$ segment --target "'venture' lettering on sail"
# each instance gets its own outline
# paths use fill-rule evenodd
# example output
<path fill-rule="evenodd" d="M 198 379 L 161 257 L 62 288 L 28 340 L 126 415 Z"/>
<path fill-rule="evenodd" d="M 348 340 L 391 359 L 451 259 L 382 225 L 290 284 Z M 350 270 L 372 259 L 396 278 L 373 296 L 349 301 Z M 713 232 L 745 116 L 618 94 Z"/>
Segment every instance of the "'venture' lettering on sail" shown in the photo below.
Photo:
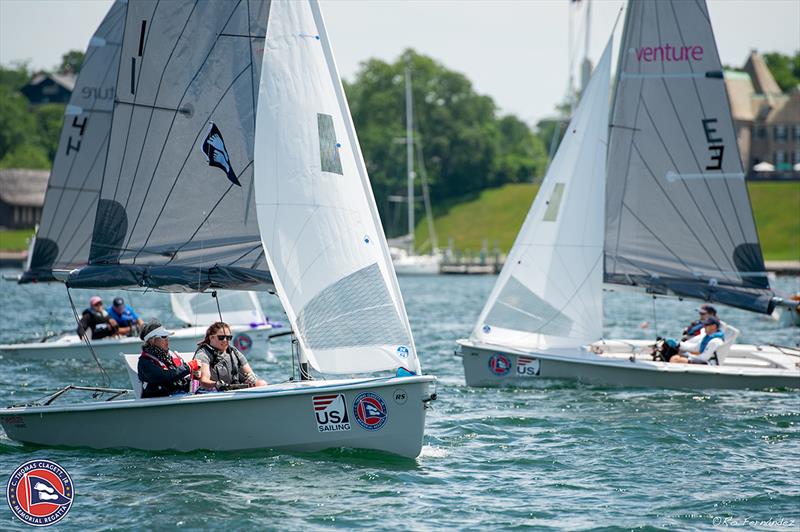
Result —
<path fill-rule="evenodd" d="M 636 61 L 653 62 L 659 61 L 664 62 L 698 61 L 702 61 L 704 52 L 703 46 L 699 45 L 683 45 L 677 46 L 669 44 L 661 46 L 643 46 L 635 49 Z"/>

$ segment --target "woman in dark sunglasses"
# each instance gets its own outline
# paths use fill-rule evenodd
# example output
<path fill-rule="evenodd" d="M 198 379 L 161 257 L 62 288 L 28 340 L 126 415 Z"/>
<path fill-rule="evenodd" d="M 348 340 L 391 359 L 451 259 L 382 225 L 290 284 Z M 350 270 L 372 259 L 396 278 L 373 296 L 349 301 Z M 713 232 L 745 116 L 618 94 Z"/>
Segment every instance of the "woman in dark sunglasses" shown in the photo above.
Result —
<path fill-rule="evenodd" d="M 204 339 L 199 343 L 194 359 L 200 363 L 200 385 L 203 389 L 211 391 L 222 391 L 266 385 L 266 381 L 259 379 L 253 371 L 244 355 L 235 347 L 231 344 L 232 338 L 230 326 L 223 322 L 215 322 L 207 329 Z"/>

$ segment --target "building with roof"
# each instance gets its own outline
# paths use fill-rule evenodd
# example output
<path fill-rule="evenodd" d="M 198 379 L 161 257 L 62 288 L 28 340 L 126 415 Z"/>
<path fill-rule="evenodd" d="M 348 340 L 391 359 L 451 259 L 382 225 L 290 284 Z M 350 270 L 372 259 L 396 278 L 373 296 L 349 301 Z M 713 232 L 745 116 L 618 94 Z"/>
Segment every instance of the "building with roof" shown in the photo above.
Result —
<path fill-rule="evenodd" d="M 28 83 L 21 90 L 24 96 L 34 105 L 48 103 L 57 103 L 66 104 L 68 103 L 76 81 L 76 76 L 72 74 L 55 74 L 43 72 L 39 72 L 34 75 Z"/>
<path fill-rule="evenodd" d="M 0 229 L 21 229 L 34 228 L 41 218 L 41 213 L 50 172 L 46 170 L 12 169 L 0 169 Z"/>
<path fill-rule="evenodd" d="M 753 50 L 741 71 L 725 71 L 725 79 L 743 165 L 749 178 L 800 179 L 800 86 L 794 87 L 788 94 L 782 92 L 761 55 Z M 775 167 L 773 171 L 760 171 L 752 169 L 757 165 L 761 168 Z"/>

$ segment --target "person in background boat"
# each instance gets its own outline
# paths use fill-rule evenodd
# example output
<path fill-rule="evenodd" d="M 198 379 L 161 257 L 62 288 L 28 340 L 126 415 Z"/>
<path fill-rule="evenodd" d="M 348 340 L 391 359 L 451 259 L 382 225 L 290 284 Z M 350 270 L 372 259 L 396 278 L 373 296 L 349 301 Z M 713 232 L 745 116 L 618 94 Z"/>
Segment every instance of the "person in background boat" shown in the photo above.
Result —
<path fill-rule="evenodd" d="M 77 335 L 84 338 L 89 330 L 89 339 L 100 339 L 118 335 L 118 323 L 112 318 L 104 308 L 102 299 L 98 296 L 92 296 L 89 301 L 89 307 L 83 311 L 77 330 Z"/>
<path fill-rule="evenodd" d="M 259 379 L 253 371 L 244 355 L 235 347 L 230 344 L 232 337 L 230 326 L 223 322 L 215 322 L 207 329 L 204 339 L 198 344 L 198 348 L 194 356 L 194 360 L 200 362 L 200 386 L 204 389 L 221 391 L 267 385 L 266 381 Z"/>
<path fill-rule="evenodd" d="M 681 341 L 686 341 L 693 337 L 701 334 L 704 329 L 703 321 L 710 316 L 716 317 L 717 313 L 715 307 L 709 304 L 702 304 L 697 310 L 699 313 L 699 319 L 693 322 L 683 331 Z"/>
<path fill-rule="evenodd" d="M 670 363 L 681 363 L 698 364 L 719 365 L 721 361 L 716 351 L 726 342 L 725 334 L 721 329 L 722 325 L 719 319 L 714 316 L 709 316 L 703 321 L 703 325 L 705 334 L 696 336 L 692 339 L 684 342 L 680 342 L 679 347 L 681 353 L 674 355 L 670 358 Z"/>
<path fill-rule="evenodd" d="M 169 351 L 169 336 L 175 333 L 164 328 L 160 322 L 153 320 L 143 327 L 140 333 L 140 337 L 143 341 L 142 352 L 139 358 L 137 368 L 139 378 L 143 385 L 142 398 L 162 397 L 180 393 L 189 393 L 192 376 L 199 377 L 199 364 L 195 359 L 186 364 L 176 353 Z"/>
<path fill-rule="evenodd" d="M 132 308 L 130 305 L 126 305 L 123 297 L 117 297 L 113 300 L 113 304 L 106 309 L 111 319 L 115 320 L 118 326 L 118 334 L 124 336 L 134 336 L 144 325 L 143 321 Z"/>

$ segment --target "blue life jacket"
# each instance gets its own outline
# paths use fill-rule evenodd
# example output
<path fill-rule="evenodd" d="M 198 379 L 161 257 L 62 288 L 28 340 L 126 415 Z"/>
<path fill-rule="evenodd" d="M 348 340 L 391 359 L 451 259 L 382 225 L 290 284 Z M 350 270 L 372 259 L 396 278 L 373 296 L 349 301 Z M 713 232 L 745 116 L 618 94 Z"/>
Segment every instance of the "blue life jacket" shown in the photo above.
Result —
<path fill-rule="evenodd" d="M 720 330 L 709 335 L 707 335 L 701 340 L 700 349 L 700 353 L 702 354 L 710 341 L 713 339 L 718 338 L 724 341 L 724 333 Z"/>

